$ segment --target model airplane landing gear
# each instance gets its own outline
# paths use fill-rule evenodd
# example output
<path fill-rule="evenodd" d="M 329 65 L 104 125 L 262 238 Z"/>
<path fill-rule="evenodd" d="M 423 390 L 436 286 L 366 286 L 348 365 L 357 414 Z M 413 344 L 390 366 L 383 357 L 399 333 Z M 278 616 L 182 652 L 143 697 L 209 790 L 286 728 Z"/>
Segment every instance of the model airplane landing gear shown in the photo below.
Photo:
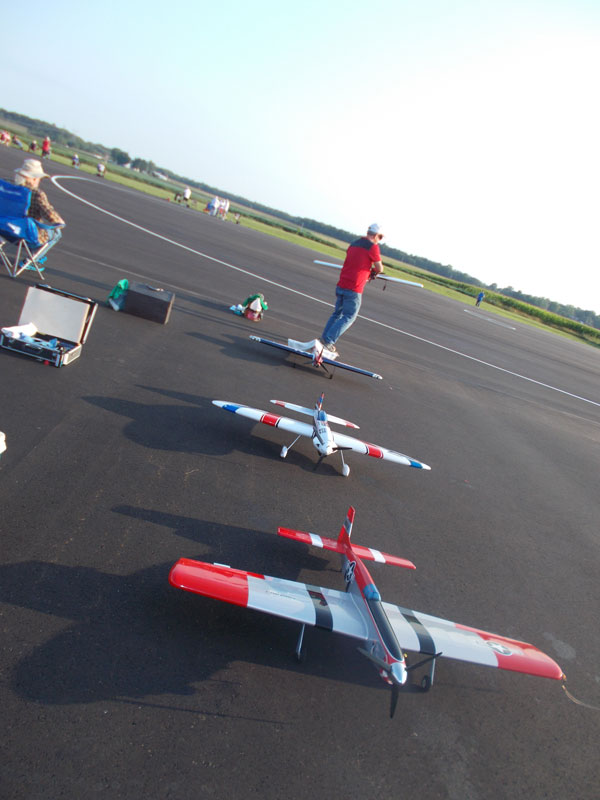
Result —
<path fill-rule="evenodd" d="M 339 450 L 342 462 L 342 474 L 345 478 L 346 477 L 350 474 L 350 467 L 345 463 L 343 455 L 342 448 L 339 448 Z"/>
<path fill-rule="evenodd" d="M 305 624 L 301 624 L 301 629 L 296 648 L 295 653 L 296 658 L 298 662 L 303 662 L 305 659 L 305 651 L 302 650 L 303 645 L 303 641 L 305 629 Z"/>
<path fill-rule="evenodd" d="M 289 451 L 293 446 L 299 439 L 301 435 L 298 435 L 294 440 L 289 446 L 283 446 L 280 452 L 280 458 L 285 459 Z"/>
<path fill-rule="evenodd" d="M 423 692 L 427 692 L 433 684 L 435 671 L 435 666 L 437 658 L 442 655 L 442 651 L 431 655 L 420 661 L 407 667 L 407 673 L 428 663 L 431 664 L 429 673 L 422 678 L 420 682 L 420 687 Z"/>

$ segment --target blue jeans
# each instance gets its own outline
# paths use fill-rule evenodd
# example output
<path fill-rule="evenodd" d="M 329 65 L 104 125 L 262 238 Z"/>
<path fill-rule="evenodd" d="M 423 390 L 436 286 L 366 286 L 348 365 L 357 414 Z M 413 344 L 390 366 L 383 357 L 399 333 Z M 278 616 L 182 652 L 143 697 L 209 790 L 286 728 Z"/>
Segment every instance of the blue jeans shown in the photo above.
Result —
<path fill-rule="evenodd" d="M 351 290 L 336 287 L 336 303 L 334 311 L 326 324 L 321 337 L 322 341 L 326 344 L 334 344 L 338 339 L 353 323 L 358 315 L 362 299 L 362 295 Z"/>

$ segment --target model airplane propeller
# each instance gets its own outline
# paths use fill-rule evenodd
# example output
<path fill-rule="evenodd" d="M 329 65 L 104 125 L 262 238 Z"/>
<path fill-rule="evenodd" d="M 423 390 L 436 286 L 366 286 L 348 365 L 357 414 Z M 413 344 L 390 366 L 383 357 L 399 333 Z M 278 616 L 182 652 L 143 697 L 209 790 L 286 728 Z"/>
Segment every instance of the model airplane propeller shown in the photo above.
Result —
<path fill-rule="evenodd" d="M 385 283 L 390 282 L 413 286 L 423 288 L 423 284 L 416 282 L 398 278 L 390 276 L 384 273 L 379 273 L 372 276 L 372 279 L 375 279 L 385 281 L 383 288 L 384 290 L 386 287 Z M 341 270 L 343 265 L 318 260 L 314 260 L 315 264 L 323 265 L 335 268 Z"/>
<path fill-rule="evenodd" d="M 305 625 L 311 625 L 352 637 L 362 642 L 359 652 L 372 662 L 380 675 L 392 688 L 390 716 L 394 715 L 401 687 L 406 683 L 410 672 L 429 663 L 429 669 L 419 684 L 425 692 L 433 685 L 436 660 L 442 656 L 472 663 L 559 680 L 564 678 L 561 668 L 548 656 L 530 644 L 472 628 L 384 602 L 363 562 L 367 560 L 415 569 L 413 562 L 368 547 L 352 544 L 350 539 L 355 512 L 350 506 L 337 540 L 306 532 L 280 527 L 277 535 L 338 553 L 341 557 L 346 591 L 341 591 L 244 571 L 220 564 L 210 564 L 182 558 L 171 568 L 169 582 L 176 588 L 299 622 L 301 627 L 295 655 L 301 661 Z M 408 665 L 405 650 L 423 654 L 425 658 Z"/>
<path fill-rule="evenodd" d="M 254 408 L 225 401 L 213 400 L 213 404 L 226 410 L 283 430 L 296 434 L 296 438 L 288 445 L 281 448 L 280 457 L 285 459 L 289 451 L 302 435 L 310 438 L 319 455 L 319 459 L 315 467 L 316 470 L 323 459 L 339 451 L 342 463 L 342 473 L 345 478 L 350 474 L 350 468 L 344 461 L 343 450 L 353 450 L 377 458 L 420 469 L 430 470 L 429 466 L 401 453 L 368 443 L 330 429 L 330 423 L 358 429 L 359 425 L 326 413 L 323 407 L 324 393 L 322 393 L 312 410 L 295 404 L 277 400 L 269 401 L 275 404 L 297 412 L 314 417 L 312 425 L 286 417 L 282 417 Z"/>

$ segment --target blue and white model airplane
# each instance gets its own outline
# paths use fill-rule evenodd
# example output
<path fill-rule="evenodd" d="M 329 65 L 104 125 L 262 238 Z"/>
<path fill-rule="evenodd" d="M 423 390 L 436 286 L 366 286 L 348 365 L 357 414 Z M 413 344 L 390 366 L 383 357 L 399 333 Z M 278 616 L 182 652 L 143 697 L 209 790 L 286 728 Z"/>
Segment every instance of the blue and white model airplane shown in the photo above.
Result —
<path fill-rule="evenodd" d="M 315 470 L 324 458 L 339 451 L 342 462 L 342 475 L 347 478 L 351 468 L 344 462 L 343 450 L 351 450 L 377 458 L 424 470 L 430 470 L 429 466 L 404 454 L 362 441 L 348 435 L 332 431 L 328 423 L 332 423 L 358 429 L 358 425 L 343 419 L 327 414 L 323 408 L 324 393 L 322 393 L 313 409 L 278 400 L 270 400 L 277 405 L 313 417 L 312 425 L 293 419 L 266 412 L 262 410 L 226 401 L 212 400 L 213 404 L 226 410 L 297 435 L 290 445 L 282 447 L 280 457 L 285 459 L 289 451 L 302 435 L 311 440 L 319 455 Z"/>

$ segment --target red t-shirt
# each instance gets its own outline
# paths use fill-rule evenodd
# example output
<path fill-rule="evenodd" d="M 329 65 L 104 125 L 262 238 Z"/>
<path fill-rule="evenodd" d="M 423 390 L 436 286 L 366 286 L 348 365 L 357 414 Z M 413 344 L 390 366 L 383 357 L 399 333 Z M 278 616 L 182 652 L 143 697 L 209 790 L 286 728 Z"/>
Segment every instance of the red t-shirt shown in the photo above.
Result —
<path fill-rule="evenodd" d="M 342 288 L 351 290 L 361 294 L 370 275 L 371 267 L 373 263 L 381 261 L 380 247 L 366 237 L 360 237 L 349 246 L 340 277 L 337 285 Z"/>

